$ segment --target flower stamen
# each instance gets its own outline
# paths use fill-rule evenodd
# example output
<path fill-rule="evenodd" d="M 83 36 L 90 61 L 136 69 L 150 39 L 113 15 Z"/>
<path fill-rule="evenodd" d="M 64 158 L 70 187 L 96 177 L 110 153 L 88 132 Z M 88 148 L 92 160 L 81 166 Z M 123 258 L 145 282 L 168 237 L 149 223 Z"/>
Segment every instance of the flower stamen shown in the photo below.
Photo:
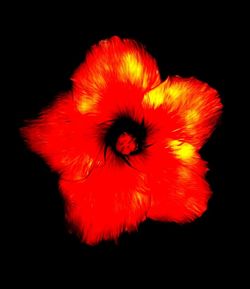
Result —
<path fill-rule="evenodd" d="M 128 155 L 129 155 L 137 150 L 138 146 L 136 139 L 130 134 L 126 132 L 123 132 L 117 139 L 116 146 L 116 150 L 123 155 L 127 156 Z"/>

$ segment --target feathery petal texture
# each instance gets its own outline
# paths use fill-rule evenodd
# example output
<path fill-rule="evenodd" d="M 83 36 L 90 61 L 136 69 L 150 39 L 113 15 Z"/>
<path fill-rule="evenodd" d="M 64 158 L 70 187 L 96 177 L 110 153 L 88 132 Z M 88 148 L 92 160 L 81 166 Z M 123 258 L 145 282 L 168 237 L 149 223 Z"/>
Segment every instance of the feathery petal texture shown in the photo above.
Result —
<path fill-rule="evenodd" d="M 84 242 L 94 245 L 102 240 L 117 239 L 121 232 L 135 230 L 140 222 L 148 218 L 164 221 L 171 221 L 182 223 L 191 221 L 202 215 L 206 209 L 211 193 L 209 186 L 204 179 L 207 167 L 198 152 L 211 134 L 221 113 L 222 106 L 217 91 L 205 83 L 193 78 L 182 78 L 178 76 L 170 76 L 165 81 L 161 81 L 156 62 L 141 45 L 132 40 L 115 37 L 101 41 L 88 52 L 85 60 L 72 76 L 73 86 L 72 91 L 59 95 L 51 106 L 41 112 L 38 118 L 29 122 L 21 131 L 29 147 L 44 158 L 53 170 L 60 174 L 59 186 L 66 205 L 66 217 L 72 228 Z"/>

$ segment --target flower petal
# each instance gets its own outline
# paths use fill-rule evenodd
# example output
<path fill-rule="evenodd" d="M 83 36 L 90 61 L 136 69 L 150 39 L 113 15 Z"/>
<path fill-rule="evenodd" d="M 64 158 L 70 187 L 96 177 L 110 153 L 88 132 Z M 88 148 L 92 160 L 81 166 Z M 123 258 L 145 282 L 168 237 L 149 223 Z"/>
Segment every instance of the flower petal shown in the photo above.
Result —
<path fill-rule="evenodd" d="M 204 162 L 200 160 L 197 154 L 192 157 L 189 154 L 187 159 L 174 158 L 174 151 L 172 157 L 168 151 L 158 159 L 153 160 L 155 164 L 150 164 L 153 168 L 148 176 L 148 185 L 150 186 L 151 198 L 151 206 L 147 216 L 150 218 L 163 221 L 170 221 L 183 223 L 186 222 L 191 221 L 203 214 L 207 207 L 207 202 L 211 195 L 211 192 L 208 185 L 204 179 L 204 175 L 207 169 Z"/>
<path fill-rule="evenodd" d="M 134 41 L 127 39 L 121 39 L 117 37 L 113 37 L 109 39 L 99 42 L 99 44 L 92 47 L 92 49 L 88 54 L 84 63 L 77 69 L 72 78 L 74 85 L 73 93 L 78 109 L 81 113 L 92 113 L 101 111 L 103 113 L 107 109 L 111 111 L 120 108 L 132 107 L 133 104 L 141 100 L 145 92 L 160 84 L 160 79 L 158 69 L 155 60 L 138 44 Z"/>
<path fill-rule="evenodd" d="M 143 104 L 145 108 L 151 108 L 155 110 L 160 108 L 165 109 L 166 113 L 178 116 L 181 120 L 176 123 L 175 131 L 178 131 L 184 140 L 194 145 L 198 148 L 201 147 L 210 135 L 221 113 L 222 106 L 218 97 L 217 91 L 206 84 L 194 78 L 169 77 L 166 81 L 161 84 L 144 95 Z"/>
<path fill-rule="evenodd" d="M 63 180 L 60 181 L 60 186 L 66 201 L 67 211 L 67 217 L 69 222 L 84 241 L 89 244 L 94 244 L 103 239 L 117 239 L 121 231 L 130 231 L 136 229 L 139 222 L 144 220 L 149 206 L 150 198 L 148 194 L 148 189 L 144 183 L 145 176 L 127 166 L 121 166 L 119 167 L 107 164 L 104 167 L 95 169 L 90 176 L 85 181 L 75 182 L 71 182 Z"/>
<path fill-rule="evenodd" d="M 22 133 L 32 150 L 41 155 L 55 171 L 62 173 L 65 179 L 74 180 L 82 180 L 90 173 L 93 168 L 101 164 L 103 160 L 103 154 L 99 146 L 98 139 L 96 135 L 96 128 L 98 120 L 91 116 L 85 116 L 79 113 L 75 106 L 71 93 L 59 97 L 48 109 L 47 109 L 42 112 L 39 118 L 30 122 L 26 127 L 22 128 Z"/>

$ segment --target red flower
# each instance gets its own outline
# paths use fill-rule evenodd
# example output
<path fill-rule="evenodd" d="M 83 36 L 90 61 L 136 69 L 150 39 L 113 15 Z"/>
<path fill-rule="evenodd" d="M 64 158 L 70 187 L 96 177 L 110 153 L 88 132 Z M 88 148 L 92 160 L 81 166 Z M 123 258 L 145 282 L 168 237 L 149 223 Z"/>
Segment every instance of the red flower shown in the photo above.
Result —
<path fill-rule="evenodd" d="M 220 114 L 222 106 L 215 90 L 206 84 L 194 78 L 169 77 L 162 83 L 155 60 L 139 45 L 131 40 L 114 37 L 95 45 L 87 56 L 85 61 L 73 75 L 73 90 L 61 96 L 35 120 L 22 130 L 24 136 L 33 151 L 41 155 L 53 169 L 60 174 L 60 189 L 66 201 L 66 215 L 69 222 L 87 244 L 94 244 L 103 239 L 116 239 L 122 231 L 134 230 L 140 222 L 148 218 L 164 221 L 172 221 L 181 223 L 191 221 L 200 216 L 206 209 L 208 200 L 211 194 L 209 187 L 204 179 L 206 164 L 197 153 L 211 133 Z"/>

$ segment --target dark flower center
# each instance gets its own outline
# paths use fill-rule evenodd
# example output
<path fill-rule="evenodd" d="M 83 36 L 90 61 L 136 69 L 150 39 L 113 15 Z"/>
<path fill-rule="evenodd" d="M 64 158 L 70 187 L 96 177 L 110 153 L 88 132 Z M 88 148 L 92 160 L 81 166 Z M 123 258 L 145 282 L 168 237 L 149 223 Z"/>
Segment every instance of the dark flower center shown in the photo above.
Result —
<path fill-rule="evenodd" d="M 109 146 L 115 154 L 123 159 L 129 156 L 137 154 L 143 151 L 145 147 L 146 138 L 147 134 L 147 129 L 145 125 L 143 120 L 140 122 L 134 120 L 128 116 L 120 116 L 113 120 L 112 123 L 105 133 L 104 141 L 105 143 L 105 153 Z"/>

